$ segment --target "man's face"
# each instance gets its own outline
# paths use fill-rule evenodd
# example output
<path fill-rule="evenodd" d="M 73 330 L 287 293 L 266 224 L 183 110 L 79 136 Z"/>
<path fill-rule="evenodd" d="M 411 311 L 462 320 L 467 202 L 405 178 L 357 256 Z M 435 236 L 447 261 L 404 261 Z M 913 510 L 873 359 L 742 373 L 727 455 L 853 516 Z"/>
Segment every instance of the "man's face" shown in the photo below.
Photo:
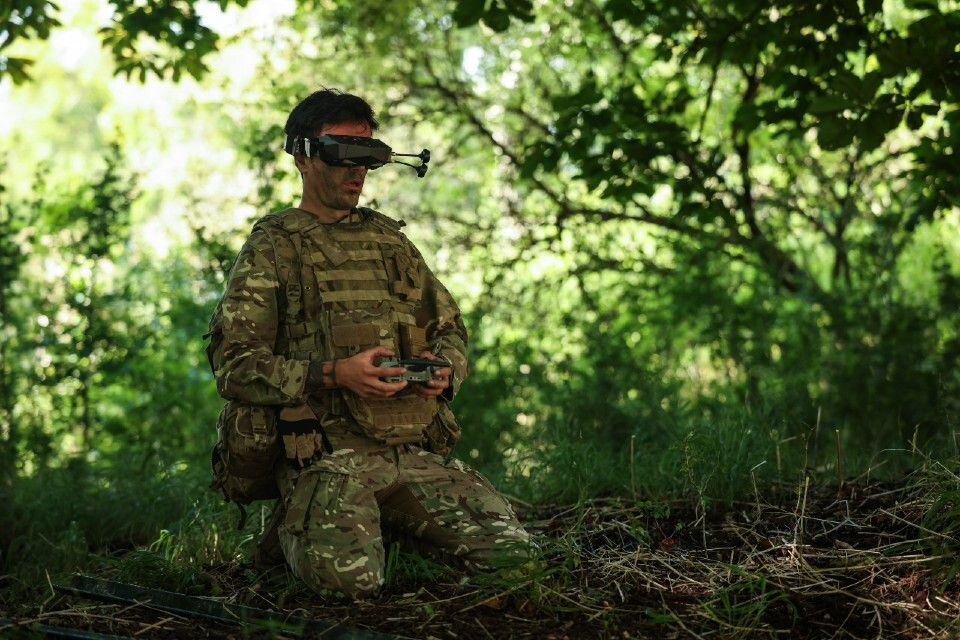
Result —
<path fill-rule="evenodd" d="M 323 206 L 333 211 L 348 211 L 357 205 L 368 169 L 363 166 L 341 167 L 330 166 L 317 157 L 306 158 L 298 155 L 297 165 L 303 177 L 304 196 L 309 196 Z M 336 124 L 326 125 L 316 135 L 347 135 L 361 137 L 372 137 L 372 131 L 368 123 L 352 122 L 345 122 Z"/>

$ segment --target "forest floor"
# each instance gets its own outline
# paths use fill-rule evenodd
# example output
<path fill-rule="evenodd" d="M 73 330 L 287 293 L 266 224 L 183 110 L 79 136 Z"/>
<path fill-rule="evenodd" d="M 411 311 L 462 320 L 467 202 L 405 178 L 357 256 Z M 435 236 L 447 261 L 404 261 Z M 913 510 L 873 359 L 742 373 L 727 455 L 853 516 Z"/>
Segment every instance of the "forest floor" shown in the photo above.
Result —
<path fill-rule="evenodd" d="M 542 545 L 543 567 L 523 575 L 468 577 L 401 554 L 380 596 L 355 604 L 333 594 L 317 597 L 295 582 L 281 584 L 241 562 L 206 568 L 204 591 L 231 595 L 225 600 L 303 617 L 339 622 L 342 626 L 413 638 L 532 638 L 556 640 L 570 638 L 951 638 L 960 633 L 960 589 L 956 580 L 944 580 L 943 571 L 955 561 L 949 544 L 936 544 L 943 536 L 920 523 L 931 502 L 917 487 L 880 484 L 834 487 L 808 485 L 773 489 L 778 498 L 757 499 L 706 513 L 687 504 L 597 500 L 570 507 L 521 508 L 520 515 Z M 145 604 L 127 605 L 97 603 L 52 593 L 45 603 L 16 612 L 18 621 L 84 629 L 136 638 L 228 638 L 269 637 L 268 633 L 156 611 Z"/>

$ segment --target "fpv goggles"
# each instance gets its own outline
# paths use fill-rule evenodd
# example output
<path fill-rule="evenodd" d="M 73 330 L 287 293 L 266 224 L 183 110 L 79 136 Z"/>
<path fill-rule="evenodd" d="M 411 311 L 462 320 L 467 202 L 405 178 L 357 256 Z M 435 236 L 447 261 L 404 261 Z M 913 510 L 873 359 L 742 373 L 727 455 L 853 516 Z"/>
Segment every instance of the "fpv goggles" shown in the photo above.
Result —
<path fill-rule="evenodd" d="M 341 167 L 364 166 L 373 171 L 389 163 L 397 163 L 412 167 L 416 170 L 418 177 L 424 177 L 430 157 L 430 150 L 424 149 L 418 154 L 394 153 L 388 145 L 377 139 L 344 135 L 325 135 L 314 138 L 284 135 L 283 150 L 292 155 L 302 153 L 308 157 L 318 157 L 328 165 Z M 393 159 L 397 157 L 414 157 L 420 159 L 420 164 L 416 165 Z"/>

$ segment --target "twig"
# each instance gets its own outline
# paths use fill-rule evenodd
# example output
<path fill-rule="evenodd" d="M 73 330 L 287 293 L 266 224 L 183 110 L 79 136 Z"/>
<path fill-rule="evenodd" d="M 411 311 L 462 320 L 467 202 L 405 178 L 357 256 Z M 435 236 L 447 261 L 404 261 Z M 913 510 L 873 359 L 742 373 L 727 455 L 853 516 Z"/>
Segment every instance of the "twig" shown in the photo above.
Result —
<path fill-rule="evenodd" d="M 836 440 L 837 462 L 837 478 L 838 476 L 837 495 L 838 499 L 842 497 L 843 484 L 842 467 L 842 454 L 840 438 L 840 430 L 836 428 L 835 432 Z"/>
<path fill-rule="evenodd" d="M 138 636 L 152 629 L 156 628 L 161 627 L 164 623 L 173 621 L 175 619 L 172 617 L 166 617 L 152 624 L 145 626 L 136 632 L 135 631 L 134 636 Z"/>
<path fill-rule="evenodd" d="M 804 520 L 809 487 L 809 475 L 807 475 L 805 470 L 804 481 L 804 487 L 802 497 L 802 503 L 800 506 L 800 512 L 794 532 L 794 545 L 796 548 L 800 544 L 804 530 Z"/>
<path fill-rule="evenodd" d="M 495 640 L 495 639 L 486 628 L 478 617 L 474 616 L 474 619 L 477 624 L 483 631 L 486 636 L 491 640 Z"/>

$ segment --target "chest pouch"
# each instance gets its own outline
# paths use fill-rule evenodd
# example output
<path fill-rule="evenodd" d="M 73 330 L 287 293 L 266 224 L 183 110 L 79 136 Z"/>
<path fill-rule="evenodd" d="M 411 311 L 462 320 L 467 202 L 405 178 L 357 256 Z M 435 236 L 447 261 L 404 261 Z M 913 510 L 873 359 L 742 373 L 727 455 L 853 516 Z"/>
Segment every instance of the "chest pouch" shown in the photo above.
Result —
<path fill-rule="evenodd" d="M 334 350 L 334 358 L 347 358 L 366 350 L 380 345 L 380 329 L 376 324 L 368 323 L 367 324 L 343 325 L 336 325 L 331 328 L 331 333 Z"/>
<path fill-rule="evenodd" d="M 392 259 L 396 267 L 397 279 L 391 282 L 391 292 L 401 300 L 412 303 L 419 302 L 422 296 L 418 265 L 419 260 L 399 251 L 393 251 Z"/>
<path fill-rule="evenodd" d="M 424 428 L 432 422 L 437 410 L 436 400 L 423 398 L 413 393 L 406 393 L 388 398 L 362 398 L 346 388 L 341 391 L 342 402 L 352 419 L 368 437 L 390 444 L 409 442 L 421 443 Z M 338 313 L 333 312 L 331 319 L 330 333 L 334 357 L 346 358 L 373 347 L 380 345 L 395 351 L 399 347 L 404 351 L 410 348 L 425 347 L 425 332 L 417 327 L 403 324 L 398 335 L 394 329 L 397 325 L 393 313 L 387 313 L 377 317 L 375 321 L 358 324 L 349 324 L 351 312 Z"/>
<path fill-rule="evenodd" d="M 400 327 L 400 343 L 401 355 L 406 358 L 418 358 L 422 352 L 427 351 L 427 344 L 426 333 L 423 328 L 412 325 L 402 324 Z"/>

